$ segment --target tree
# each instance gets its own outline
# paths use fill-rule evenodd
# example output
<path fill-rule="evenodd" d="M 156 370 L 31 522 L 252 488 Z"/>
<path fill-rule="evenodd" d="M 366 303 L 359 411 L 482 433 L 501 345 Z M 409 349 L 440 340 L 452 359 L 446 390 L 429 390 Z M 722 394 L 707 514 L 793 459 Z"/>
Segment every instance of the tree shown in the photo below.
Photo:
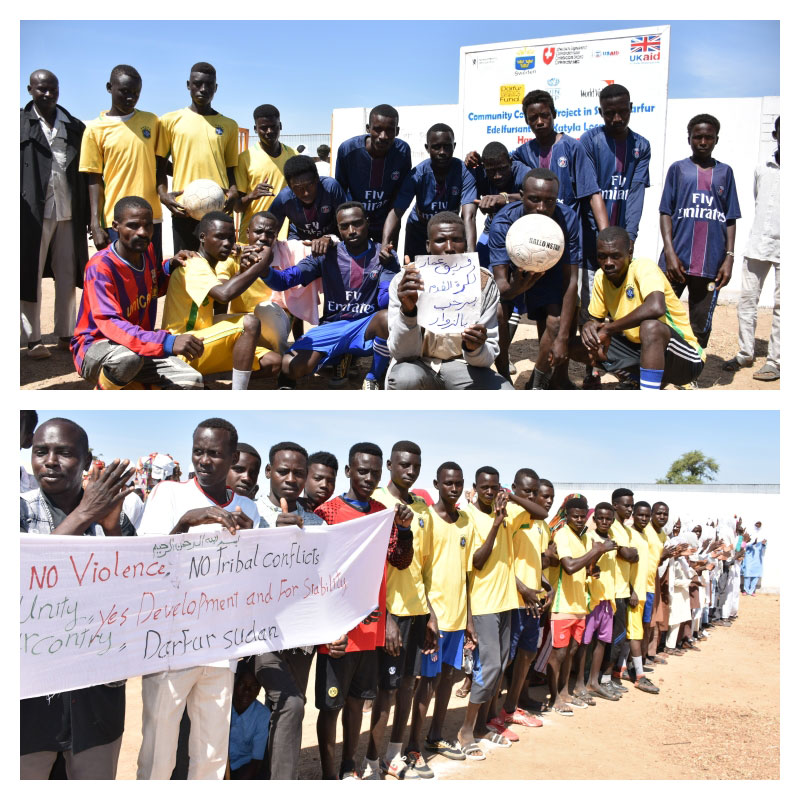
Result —
<path fill-rule="evenodd" d="M 711 482 L 715 480 L 715 475 L 719 470 L 719 466 L 713 458 L 707 457 L 702 451 L 695 450 L 685 453 L 672 463 L 665 477 L 657 480 L 657 484 L 702 484 Z"/>

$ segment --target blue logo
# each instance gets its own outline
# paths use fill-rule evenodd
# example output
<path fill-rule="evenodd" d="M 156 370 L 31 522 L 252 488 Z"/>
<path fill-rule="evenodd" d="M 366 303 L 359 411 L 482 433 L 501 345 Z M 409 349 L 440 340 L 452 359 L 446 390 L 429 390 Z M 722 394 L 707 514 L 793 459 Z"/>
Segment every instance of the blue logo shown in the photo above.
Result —
<path fill-rule="evenodd" d="M 466 538 L 464 537 L 462 537 L 460 541 L 460 546 L 463 548 L 465 548 L 466 542 Z"/>
<path fill-rule="evenodd" d="M 147 139 L 151 138 L 151 131 L 149 127 L 145 126 L 143 126 L 141 130 L 142 130 L 143 137 Z"/>
<path fill-rule="evenodd" d="M 547 81 L 547 85 L 551 87 L 559 86 L 560 82 L 561 81 L 557 78 L 549 78 Z"/>
<path fill-rule="evenodd" d="M 420 516 L 418 523 L 419 521 L 419 527 L 424 527 L 424 519 L 421 517 Z"/>
<path fill-rule="evenodd" d="M 631 286 L 626 289 L 626 297 L 629 299 L 633 299 L 634 295 L 634 290 Z"/>
<path fill-rule="evenodd" d="M 218 135 L 223 135 L 224 131 L 224 129 L 220 126 L 216 126 L 215 131 L 217 134 Z"/>
<path fill-rule="evenodd" d="M 535 66 L 535 56 L 520 56 L 515 58 L 515 66 L 516 70 L 525 71 L 533 69 Z"/>

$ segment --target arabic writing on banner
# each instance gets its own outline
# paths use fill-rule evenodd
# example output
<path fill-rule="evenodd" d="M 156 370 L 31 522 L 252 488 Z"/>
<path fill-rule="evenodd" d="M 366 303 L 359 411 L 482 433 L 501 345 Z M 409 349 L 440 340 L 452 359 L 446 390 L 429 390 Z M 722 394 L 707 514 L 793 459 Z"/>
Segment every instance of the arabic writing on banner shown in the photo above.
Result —
<path fill-rule="evenodd" d="M 183 668 L 270 651 L 334 641 L 375 609 L 394 512 L 388 510 L 333 526 L 302 529 L 293 527 L 243 531 L 234 536 L 227 532 L 121 538 L 27 535 L 20 536 L 20 618 L 21 698 L 39 696 L 166 670 Z"/>
<path fill-rule="evenodd" d="M 420 273 L 424 288 L 417 301 L 418 324 L 428 331 L 440 334 L 460 334 L 467 327 L 478 323 L 480 317 L 481 299 L 480 267 L 477 252 L 451 255 L 429 255 L 417 257 L 414 264 Z"/>

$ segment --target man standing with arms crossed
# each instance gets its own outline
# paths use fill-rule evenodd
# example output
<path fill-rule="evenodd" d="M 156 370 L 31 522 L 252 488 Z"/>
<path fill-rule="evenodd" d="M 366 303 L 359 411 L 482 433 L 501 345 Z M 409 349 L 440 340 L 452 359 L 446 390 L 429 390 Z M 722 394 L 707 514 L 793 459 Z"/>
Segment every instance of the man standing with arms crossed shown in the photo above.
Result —
<path fill-rule="evenodd" d="M 175 252 L 181 249 L 198 250 L 199 241 L 195 234 L 196 221 L 191 218 L 177 199 L 188 184 L 197 179 L 211 179 L 226 192 L 225 212 L 232 210 L 238 197 L 234 171 L 238 162 L 238 123 L 214 110 L 211 104 L 217 89 L 215 67 L 205 62 L 198 62 L 192 66 L 187 86 L 192 101 L 189 107 L 167 113 L 161 117 L 161 129 L 156 152 L 158 169 L 158 192 L 161 202 L 172 214 L 173 241 Z M 173 190 L 168 192 L 167 177 L 167 159 L 171 154 L 173 167 Z"/>

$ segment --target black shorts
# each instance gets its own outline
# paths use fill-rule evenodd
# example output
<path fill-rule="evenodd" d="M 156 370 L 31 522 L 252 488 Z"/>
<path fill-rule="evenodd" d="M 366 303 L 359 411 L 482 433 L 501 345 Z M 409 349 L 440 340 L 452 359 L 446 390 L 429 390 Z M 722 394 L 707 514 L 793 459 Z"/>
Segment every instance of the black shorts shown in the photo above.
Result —
<path fill-rule="evenodd" d="M 390 656 L 384 648 L 378 648 L 379 687 L 383 690 L 394 690 L 398 688 L 403 677 L 420 676 L 421 672 L 422 650 L 424 646 L 425 635 L 429 614 L 400 617 L 391 614 L 392 619 L 396 622 L 400 630 L 401 650 L 399 656 Z"/>
<path fill-rule="evenodd" d="M 664 373 L 662 386 L 669 384 L 681 386 L 696 380 L 704 368 L 704 363 L 701 356 L 694 347 L 677 334 L 674 330 L 670 329 L 670 339 L 666 347 Z M 621 334 L 615 334 L 608 349 L 607 359 L 602 365 L 605 370 L 612 373 L 621 372 L 629 374 L 638 380 L 641 355 L 641 344 L 633 343 Z"/>
<path fill-rule="evenodd" d="M 317 709 L 337 710 L 343 707 L 348 696 L 363 699 L 375 699 L 377 693 L 378 671 L 377 650 L 356 652 L 347 652 L 340 658 L 333 658 L 327 654 L 317 653 L 315 688 L 315 704 Z"/>

